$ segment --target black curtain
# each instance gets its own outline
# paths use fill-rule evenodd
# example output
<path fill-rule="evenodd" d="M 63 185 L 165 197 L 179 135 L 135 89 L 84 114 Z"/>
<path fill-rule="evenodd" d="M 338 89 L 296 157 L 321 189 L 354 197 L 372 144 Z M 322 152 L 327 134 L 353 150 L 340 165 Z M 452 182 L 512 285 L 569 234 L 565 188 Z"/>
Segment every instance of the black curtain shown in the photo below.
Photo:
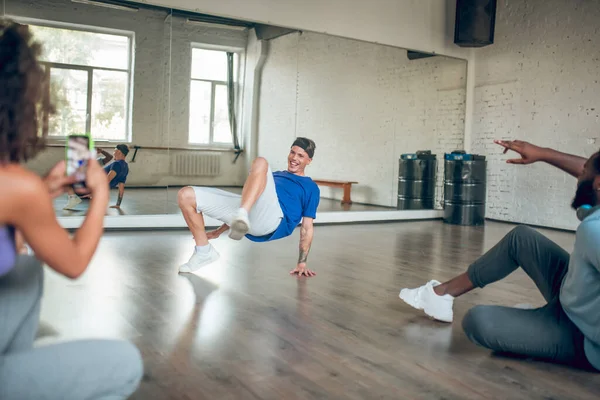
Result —
<path fill-rule="evenodd" d="M 241 153 L 241 149 L 237 132 L 237 127 L 235 111 L 235 83 L 233 78 L 234 74 L 234 67 L 233 63 L 234 59 L 234 53 L 230 52 L 227 52 L 228 71 L 227 79 L 228 97 L 228 112 L 230 125 L 233 141 L 236 157 L 235 155 L 234 164 Z"/>

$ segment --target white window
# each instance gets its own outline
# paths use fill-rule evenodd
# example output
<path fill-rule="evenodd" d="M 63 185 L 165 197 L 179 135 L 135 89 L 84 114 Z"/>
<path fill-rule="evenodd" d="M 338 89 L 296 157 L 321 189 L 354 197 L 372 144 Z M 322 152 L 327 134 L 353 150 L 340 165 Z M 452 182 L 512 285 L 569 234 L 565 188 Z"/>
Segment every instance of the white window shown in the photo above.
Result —
<path fill-rule="evenodd" d="M 232 146 L 233 140 L 229 117 L 228 94 L 228 63 L 226 51 L 212 50 L 197 48 L 192 48 L 191 82 L 190 86 L 189 133 L 188 140 L 189 144 L 201 145 Z M 238 59 L 238 55 L 234 53 L 233 58 L 233 81 L 235 84 Z"/>
<path fill-rule="evenodd" d="M 123 141 L 130 141 L 130 101 L 131 61 L 133 34 L 113 34 L 29 24 L 35 39 L 42 44 L 42 53 L 41 60 L 50 76 L 50 98 L 56 109 L 56 113 L 50 117 L 49 136 L 59 138 L 75 133 L 90 133 L 96 140 Z"/>

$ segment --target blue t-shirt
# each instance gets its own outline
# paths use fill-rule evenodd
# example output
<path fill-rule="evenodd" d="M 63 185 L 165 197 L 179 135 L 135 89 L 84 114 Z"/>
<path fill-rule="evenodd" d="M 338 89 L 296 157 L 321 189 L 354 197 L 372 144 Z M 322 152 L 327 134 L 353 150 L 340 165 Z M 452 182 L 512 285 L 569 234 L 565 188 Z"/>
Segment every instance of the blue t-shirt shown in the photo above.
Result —
<path fill-rule="evenodd" d="M 110 182 L 110 189 L 116 188 L 119 183 L 125 183 L 129 172 L 128 165 L 125 160 L 118 160 L 104 166 L 104 169 L 107 175 L 110 171 L 114 171 L 116 174 L 114 178 Z"/>
<path fill-rule="evenodd" d="M 248 234 L 245 236 L 250 240 L 256 242 L 263 242 L 270 241 L 286 237 L 291 234 L 301 221 L 303 217 L 316 219 L 316 213 L 320 199 L 320 190 L 314 181 L 309 177 L 296 175 L 286 171 L 278 171 L 273 173 L 274 180 L 280 206 L 283 213 L 283 218 L 277 229 L 272 233 L 268 235 L 259 237 Z"/>

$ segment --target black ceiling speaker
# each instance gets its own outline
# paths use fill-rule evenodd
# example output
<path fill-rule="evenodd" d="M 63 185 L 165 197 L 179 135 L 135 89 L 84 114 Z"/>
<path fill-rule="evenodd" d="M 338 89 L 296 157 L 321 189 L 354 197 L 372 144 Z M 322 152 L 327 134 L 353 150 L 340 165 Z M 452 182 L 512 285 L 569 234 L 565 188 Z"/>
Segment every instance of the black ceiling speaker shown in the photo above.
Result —
<path fill-rule="evenodd" d="M 481 47 L 493 44 L 494 40 L 494 35 L 496 11 L 496 0 L 456 0 L 456 13 L 455 26 L 454 43 L 462 47 Z"/>

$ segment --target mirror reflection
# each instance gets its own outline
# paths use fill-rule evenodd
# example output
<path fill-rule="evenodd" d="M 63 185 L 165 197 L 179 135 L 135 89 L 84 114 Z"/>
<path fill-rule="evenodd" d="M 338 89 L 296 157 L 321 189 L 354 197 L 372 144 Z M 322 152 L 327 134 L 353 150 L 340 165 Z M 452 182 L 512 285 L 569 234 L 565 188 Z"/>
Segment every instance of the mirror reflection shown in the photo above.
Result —
<path fill-rule="evenodd" d="M 29 25 L 42 46 L 42 60 L 50 81 L 48 95 L 57 112 L 49 118 L 48 149 L 29 163 L 28 167 L 42 175 L 58 161 L 65 158 L 69 135 L 84 134 L 90 135 L 94 143 L 98 162 L 102 164 L 110 180 L 111 196 L 107 215 L 122 215 L 165 214 L 167 207 L 168 157 L 169 133 L 166 123 L 169 117 L 168 94 L 170 51 L 170 10 L 148 10 L 129 5 L 103 5 L 65 0 L 26 2 L 7 0 L 5 8 L 8 17 Z M 58 216 L 80 216 L 86 213 L 89 203 L 86 197 L 72 192 L 55 200 L 54 207 Z"/>
<path fill-rule="evenodd" d="M 462 148 L 465 107 L 466 61 L 327 35 L 232 20 L 129 2 L 89 2 L 82 0 L 44 0 L 33 2 L 5 0 L 5 15 L 32 26 L 37 39 L 43 44 L 43 61 L 50 80 L 49 95 L 58 110 L 50 120 L 50 148 L 28 164 L 30 168 L 41 174 L 65 156 L 66 136 L 88 132 L 94 139 L 99 158 L 109 177 L 112 191 L 108 215 L 181 214 L 176 200 L 180 188 L 187 186 L 210 186 L 240 194 L 253 158 L 266 157 L 274 171 L 287 168 L 287 155 L 295 137 L 308 137 L 316 142 L 315 158 L 305 171 L 319 184 L 322 196 L 318 211 L 374 211 L 398 209 L 399 160 L 403 154 L 426 150 L 438 156 L 434 208 L 441 209 L 444 154 Z M 73 194 L 55 199 L 55 209 L 59 216 L 81 216 L 88 210 L 86 197 Z"/>

